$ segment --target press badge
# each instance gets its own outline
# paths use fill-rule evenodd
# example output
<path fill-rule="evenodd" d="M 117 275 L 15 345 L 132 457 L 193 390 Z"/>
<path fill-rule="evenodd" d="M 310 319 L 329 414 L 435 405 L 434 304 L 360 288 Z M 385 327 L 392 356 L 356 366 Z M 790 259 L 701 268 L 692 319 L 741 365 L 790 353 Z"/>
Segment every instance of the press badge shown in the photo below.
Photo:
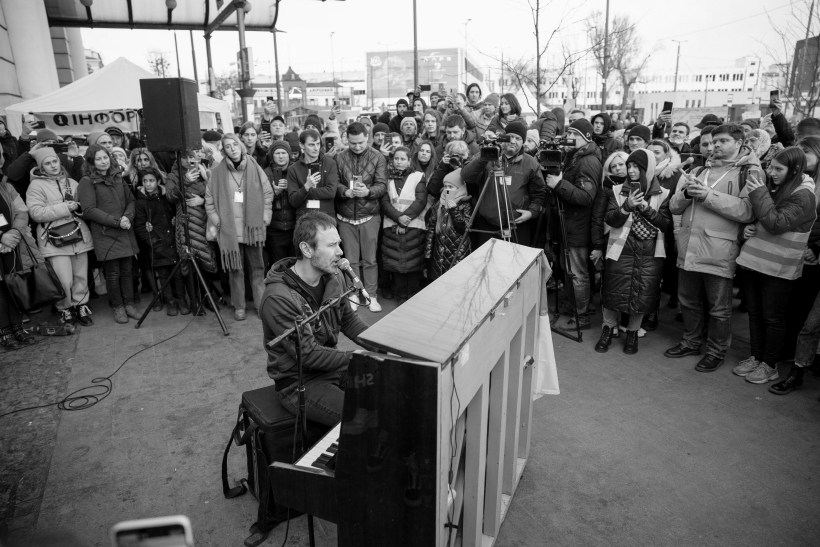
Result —
<path fill-rule="evenodd" d="M 504 184 L 508 186 L 511 186 L 512 182 L 512 176 L 505 176 L 504 179 Z"/>
<path fill-rule="evenodd" d="M 308 200 L 307 203 L 307 208 L 310 209 L 319 209 L 320 207 L 320 200 Z"/>
<path fill-rule="evenodd" d="M 2 227 L 8 225 L 8 222 L 4 215 L 5 214 L 0 213 L 0 227 Z"/>
<path fill-rule="evenodd" d="M 237 203 L 243 203 L 244 201 L 243 193 L 238 191 L 234 193 L 234 202 Z"/>

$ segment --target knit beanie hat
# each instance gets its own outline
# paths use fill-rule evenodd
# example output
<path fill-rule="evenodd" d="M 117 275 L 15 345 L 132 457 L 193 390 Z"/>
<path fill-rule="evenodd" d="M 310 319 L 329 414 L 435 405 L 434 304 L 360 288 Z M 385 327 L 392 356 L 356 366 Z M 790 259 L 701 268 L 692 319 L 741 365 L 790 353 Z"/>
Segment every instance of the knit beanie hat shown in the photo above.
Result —
<path fill-rule="evenodd" d="M 52 147 L 47 146 L 36 150 L 30 153 L 30 154 L 34 159 L 38 168 L 42 168 L 43 162 L 47 159 L 51 157 L 59 158 L 57 154 Z"/>
<path fill-rule="evenodd" d="M 740 125 L 744 125 L 749 126 L 752 130 L 757 129 L 759 129 L 759 124 L 758 120 L 754 119 L 747 119 L 742 121 Z"/>
<path fill-rule="evenodd" d="M 272 142 L 271 147 L 269 153 L 272 158 L 274 152 L 279 149 L 284 149 L 289 155 L 292 151 L 290 144 L 284 140 L 277 140 Z"/>
<path fill-rule="evenodd" d="M 522 122 L 517 120 L 510 123 L 506 126 L 505 131 L 508 134 L 514 134 L 519 136 L 522 140 L 526 140 L 527 136 L 527 126 Z"/>
<path fill-rule="evenodd" d="M 643 139 L 647 143 L 651 142 L 651 132 L 649 127 L 644 125 L 638 125 L 629 130 L 629 136 L 635 136 Z"/>
<path fill-rule="evenodd" d="M 123 148 L 114 146 L 116 147 L 112 147 L 112 154 L 115 152 L 121 152 L 127 159 L 128 155 Z"/>
<path fill-rule="evenodd" d="M 113 136 L 113 135 L 124 136 L 123 132 L 120 128 L 116 127 L 109 127 L 105 129 L 105 132 Z"/>
<path fill-rule="evenodd" d="M 48 140 L 60 141 L 59 137 L 52 131 L 48 129 L 40 129 L 36 135 L 36 141 L 39 143 Z"/>
<path fill-rule="evenodd" d="M 379 123 L 389 124 L 391 116 L 390 111 L 386 111 L 379 115 L 378 120 Z"/>
<path fill-rule="evenodd" d="M 497 108 L 499 107 L 500 102 L 498 94 L 494 93 L 489 94 L 484 100 L 484 103 L 488 103 L 494 105 L 496 109 Z"/>
<path fill-rule="evenodd" d="M 402 104 L 409 107 L 409 104 L 407 100 L 403 98 L 397 101 L 396 104 L 397 107 Z"/>
<path fill-rule="evenodd" d="M 628 156 L 627 161 L 627 165 L 631 162 L 637 164 L 644 173 L 648 170 L 648 156 L 642 148 L 633 152 Z"/>
<path fill-rule="evenodd" d="M 385 133 L 390 133 L 390 130 L 387 124 L 386 124 L 379 122 L 373 127 L 372 134 L 375 135 L 380 132 Z"/>
<path fill-rule="evenodd" d="M 284 141 L 288 143 L 291 150 L 291 152 L 300 150 L 300 144 L 299 137 L 296 133 L 290 132 L 284 136 Z"/>
<path fill-rule="evenodd" d="M 415 118 L 409 117 L 404 117 L 401 122 L 400 127 L 403 132 L 405 125 L 412 125 L 415 130 L 419 129 L 418 128 Z"/>
<path fill-rule="evenodd" d="M 87 138 L 87 145 L 92 145 L 97 144 L 98 139 L 106 134 L 104 131 L 94 131 L 90 133 L 89 134 Z"/>
<path fill-rule="evenodd" d="M 524 140 L 532 140 L 534 143 L 538 144 L 540 141 L 540 137 L 538 131 L 534 129 L 532 129 L 527 131 L 527 138 Z"/>
<path fill-rule="evenodd" d="M 364 118 L 363 116 L 359 122 L 366 126 L 372 133 L 373 126 L 373 122 L 370 118 L 365 116 Z"/>
<path fill-rule="evenodd" d="M 589 120 L 582 118 L 575 121 L 570 125 L 569 130 L 571 130 L 575 133 L 579 135 L 588 143 L 592 141 L 593 135 L 593 127 Z"/>
<path fill-rule="evenodd" d="M 304 126 L 306 129 L 309 125 L 314 127 L 317 130 L 321 132 L 323 128 L 323 124 L 321 118 L 315 115 L 309 115 L 305 121 Z"/>
<path fill-rule="evenodd" d="M 464 186 L 464 182 L 461 176 L 461 169 L 458 169 L 451 172 L 444 177 L 443 182 L 448 183 L 457 188 Z"/>
<path fill-rule="evenodd" d="M 222 140 L 222 135 L 218 131 L 212 130 L 208 130 L 203 135 L 202 140 L 206 142 L 218 142 Z"/>

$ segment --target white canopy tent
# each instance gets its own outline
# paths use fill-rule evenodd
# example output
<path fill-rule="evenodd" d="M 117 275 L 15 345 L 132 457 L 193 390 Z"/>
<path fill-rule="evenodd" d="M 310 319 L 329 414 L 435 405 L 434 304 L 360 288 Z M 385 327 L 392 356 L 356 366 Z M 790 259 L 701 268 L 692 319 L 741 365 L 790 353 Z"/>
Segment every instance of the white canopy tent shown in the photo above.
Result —
<path fill-rule="evenodd" d="M 38 98 L 12 105 L 6 108 L 8 127 L 12 134 L 19 135 L 22 130 L 23 115 L 29 121 L 39 121 L 59 135 L 85 134 L 108 127 L 115 126 L 125 131 L 137 131 L 137 112 L 142 106 L 139 80 L 158 77 L 124 58 L 117 58 L 114 62 L 71 84 Z M 200 115 L 200 128 L 205 129 L 216 129 L 221 127 L 226 133 L 232 131 L 232 116 L 228 102 L 198 93 L 198 107 Z"/>

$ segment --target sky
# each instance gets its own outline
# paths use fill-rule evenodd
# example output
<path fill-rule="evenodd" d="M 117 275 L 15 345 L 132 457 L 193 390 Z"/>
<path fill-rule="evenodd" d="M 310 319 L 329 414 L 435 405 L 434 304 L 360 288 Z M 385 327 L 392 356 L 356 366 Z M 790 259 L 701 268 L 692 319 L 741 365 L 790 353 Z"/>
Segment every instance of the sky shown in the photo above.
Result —
<path fill-rule="evenodd" d="M 651 54 L 650 67 L 656 69 L 675 68 L 677 45 L 672 39 L 681 40 L 680 66 L 682 71 L 730 65 L 741 56 L 759 56 L 767 65 L 766 46 L 777 47 L 778 39 L 770 20 L 776 25 L 796 24 L 790 13 L 790 1 L 688 0 L 671 2 L 667 0 L 610 0 L 610 16 L 629 14 L 636 23 L 646 51 Z M 278 43 L 280 74 L 292 66 L 297 73 L 327 72 L 329 79 L 334 68 L 338 72 L 365 69 L 365 51 L 408 49 L 413 47 L 413 0 L 349 0 L 345 1 L 283 0 L 280 7 Z M 526 0 L 471 1 L 467 0 L 417 0 L 418 48 L 466 47 L 481 67 L 498 67 L 502 51 L 505 58 L 535 55 L 532 15 Z M 150 52 L 165 52 L 171 65 L 171 76 L 177 76 L 173 31 L 82 29 L 84 46 L 100 53 L 105 64 L 123 56 L 147 69 Z M 592 12 L 605 9 L 606 0 L 590 0 L 570 3 L 555 0 L 542 3 L 541 33 L 549 36 L 559 20 L 565 21 L 552 40 L 547 55 L 560 56 L 562 40 L 572 50 L 584 49 L 586 41 L 584 22 Z M 239 45 L 237 32 L 219 31 L 211 41 L 214 68 L 217 75 L 232 71 Z M 265 75 L 274 73 L 272 34 L 267 32 L 248 32 L 247 45 L 253 48 L 257 81 L 267 81 Z M 194 76 L 189 31 L 177 31 L 180 75 L 190 78 Z M 199 79 L 204 81 L 207 68 L 205 43 L 201 32 L 194 31 L 194 41 Z"/>

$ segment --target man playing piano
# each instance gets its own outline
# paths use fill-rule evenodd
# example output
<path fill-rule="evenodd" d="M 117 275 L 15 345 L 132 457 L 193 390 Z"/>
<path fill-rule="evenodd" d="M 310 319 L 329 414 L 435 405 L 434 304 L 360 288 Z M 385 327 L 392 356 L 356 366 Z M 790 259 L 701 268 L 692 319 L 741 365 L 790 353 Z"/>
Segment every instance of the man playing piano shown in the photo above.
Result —
<path fill-rule="evenodd" d="M 260 313 L 263 325 L 264 346 L 268 354 L 267 369 L 269 376 L 274 379 L 279 398 L 289 412 L 297 415 L 298 403 L 296 353 L 296 342 L 291 336 L 273 347 L 267 347 L 269 342 L 294 326 L 295 319 L 312 315 L 322 304 L 340 296 L 345 289 L 345 282 L 338 265 L 343 253 L 340 247 L 341 240 L 334 220 L 323 212 L 309 211 L 298 220 L 294 230 L 294 245 L 297 257 L 280 260 L 273 265 L 267 275 Z M 357 338 L 368 327 L 343 299 L 326 310 L 316 319 L 302 329 L 302 343 L 301 350 L 307 419 L 331 426 L 341 421 L 347 370 L 352 352 L 336 349 L 340 331 L 356 343 L 365 346 Z"/>

